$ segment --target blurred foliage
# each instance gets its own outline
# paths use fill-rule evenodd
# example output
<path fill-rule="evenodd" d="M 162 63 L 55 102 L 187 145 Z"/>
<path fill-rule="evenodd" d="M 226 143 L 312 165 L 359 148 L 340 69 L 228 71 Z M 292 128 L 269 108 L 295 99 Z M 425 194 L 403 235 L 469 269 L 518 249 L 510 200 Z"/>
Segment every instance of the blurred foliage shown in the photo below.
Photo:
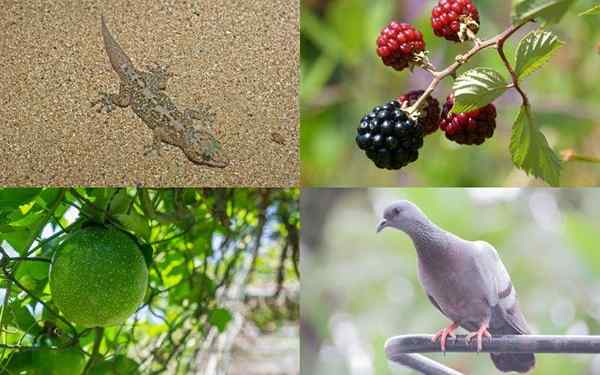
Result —
<path fill-rule="evenodd" d="M 270 301 L 271 312 L 253 313 L 251 297 L 247 297 L 249 319 L 260 320 L 262 325 L 273 329 L 298 316 L 298 301 L 291 300 L 282 291 L 285 285 L 298 283 L 299 189 L 173 189 L 153 190 L 129 188 L 115 189 L 0 189 L 0 288 L 0 374 L 85 374 L 196 373 L 198 352 L 208 343 L 209 332 L 225 332 L 234 314 L 226 305 L 227 292 L 235 283 L 238 273 L 246 272 L 242 283 L 267 290 L 264 300 Z M 102 329 L 83 329 L 66 320 L 54 306 L 48 284 L 48 273 L 54 251 L 67 234 L 91 222 L 118 227 L 136 237 L 149 266 L 149 283 L 144 303 L 124 325 Z"/>
<path fill-rule="evenodd" d="M 399 172 L 382 171 L 376 168 L 354 144 L 355 130 L 361 117 L 372 108 L 410 90 L 424 88 L 430 81 L 430 75 L 417 69 L 414 73 L 396 72 L 382 64 L 375 52 L 375 40 L 380 30 L 392 19 L 410 22 L 423 32 L 432 60 L 438 67 L 450 65 L 455 57 L 469 47 L 452 44 L 434 36 L 430 26 L 430 13 L 435 1 L 357 0 L 303 0 L 302 5 L 301 30 L 301 145 L 303 165 L 302 176 L 304 186 L 387 186 L 404 185 L 427 186 L 519 186 L 544 183 L 532 179 L 512 166 L 509 150 L 511 128 L 519 109 L 520 99 L 512 90 L 496 101 L 499 113 L 497 130 L 493 139 L 478 147 L 459 146 L 449 141 L 439 132 L 427 137 L 418 161 Z M 600 97 L 600 77 L 597 73 L 600 60 L 597 47 L 600 42 L 600 23 L 597 15 L 581 17 L 577 14 L 588 9 L 596 2 L 590 0 L 580 0 L 559 24 L 550 27 L 566 44 L 543 70 L 522 84 L 530 98 L 535 116 L 550 144 L 557 151 L 569 150 L 581 156 L 600 156 L 600 135 L 598 101 Z M 497 34 L 511 23 L 511 3 L 488 0 L 477 0 L 482 26 L 478 36 L 487 38 Z M 594 186 L 600 184 L 600 168 L 597 164 L 573 161 L 563 164 L 562 186 Z M 460 70 L 483 66 L 505 71 L 494 50 L 486 50 L 478 55 Z M 532 25 L 511 38 L 505 46 L 511 61 L 521 36 L 538 25 Z M 445 80 L 434 94 L 442 103 L 449 92 L 451 80 Z"/>
<path fill-rule="evenodd" d="M 451 323 L 429 301 L 417 279 L 416 253 L 409 237 L 397 230 L 388 230 L 376 235 L 375 229 L 384 206 L 397 199 L 409 199 L 420 207 L 434 223 L 468 240 L 484 240 L 494 245 L 508 270 L 518 294 L 521 307 L 534 333 L 556 335 L 600 335 L 600 255 L 597 244 L 600 227 L 600 190 L 505 189 L 395 189 L 347 190 L 337 198 L 335 206 L 326 211 L 315 210 L 307 211 L 305 207 L 318 207 L 332 200 L 316 189 L 306 189 L 314 191 L 312 195 L 303 196 L 301 214 L 303 218 L 302 264 L 303 278 L 301 314 L 302 318 L 302 368 L 311 374 L 361 374 L 407 374 L 411 371 L 387 362 L 383 349 L 385 340 L 391 336 L 405 334 L 431 334 Z M 600 374 L 600 355 L 569 355 L 537 354 L 537 367 L 531 374 Z M 466 374 L 497 374 L 488 355 L 448 353 L 445 357 L 440 354 L 427 355 Z M 322 241 L 309 247 L 304 241 L 304 233 L 322 232 Z M 315 217 L 320 217 L 324 224 L 317 227 L 311 226 Z"/>

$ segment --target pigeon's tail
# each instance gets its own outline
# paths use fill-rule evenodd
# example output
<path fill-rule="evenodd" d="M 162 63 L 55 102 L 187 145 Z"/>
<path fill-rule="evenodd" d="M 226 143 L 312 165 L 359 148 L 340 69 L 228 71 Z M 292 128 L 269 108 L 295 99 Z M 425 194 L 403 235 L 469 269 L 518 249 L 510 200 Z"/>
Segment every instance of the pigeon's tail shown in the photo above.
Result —
<path fill-rule="evenodd" d="M 534 354 L 530 353 L 491 353 L 491 358 L 495 365 L 497 369 L 503 372 L 507 372 L 514 371 L 518 372 L 523 373 L 530 371 L 535 365 L 535 358 Z"/>
<path fill-rule="evenodd" d="M 508 372 L 513 371 L 523 373 L 530 371 L 535 365 L 535 357 L 533 353 L 491 353 L 490 356 L 497 369 L 503 372 Z M 490 330 L 491 335 L 520 335 L 524 333 L 518 331 L 510 325 L 504 325 Z"/>

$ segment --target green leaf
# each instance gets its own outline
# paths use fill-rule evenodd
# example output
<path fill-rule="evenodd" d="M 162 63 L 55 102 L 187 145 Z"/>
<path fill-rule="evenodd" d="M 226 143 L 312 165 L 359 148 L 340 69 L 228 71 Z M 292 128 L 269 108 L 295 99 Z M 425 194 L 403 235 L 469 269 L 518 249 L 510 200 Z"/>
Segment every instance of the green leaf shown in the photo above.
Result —
<path fill-rule="evenodd" d="M 515 4 L 513 15 L 513 23 L 520 23 L 537 18 L 541 18 L 548 23 L 558 23 L 571 6 L 573 5 L 576 0 L 521 0 Z"/>
<path fill-rule="evenodd" d="M 31 312 L 27 309 L 26 305 L 22 305 L 20 301 L 16 301 L 10 303 L 5 313 L 9 323 L 23 332 L 27 332 L 31 334 L 37 334 L 41 332 L 41 328 L 37 323 Z"/>
<path fill-rule="evenodd" d="M 139 364 L 133 360 L 129 358 L 124 355 L 117 355 L 110 359 L 98 362 L 88 371 L 87 375 L 136 375 L 140 373 L 138 368 Z"/>
<path fill-rule="evenodd" d="M 228 310 L 222 308 L 218 308 L 211 311 L 209 316 L 208 321 L 211 325 L 216 326 L 220 333 L 224 331 L 227 325 L 233 318 L 231 314 Z"/>
<path fill-rule="evenodd" d="M 469 112 L 485 106 L 504 93 L 507 89 L 508 84 L 504 78 L 493 69 L 485 68 L 477 68 L 468 71 L 457 78 L 453 86 L 453 90 L 455 101 L 451 112 L 456 113 Z"/>
<path fill-rule="evenodd" d="M 41 189 L 37 188 L 20 188 L 16 189 L 0 189 L 0 209 L 14 209 L 18 207 L 27 203 L 37 196 Z"/>
<path fill-rule="evenodd" d="M 149 224 L 147 219 L 141 215 L 140 215 L 135 212 L 131 212 L 130 214 L 118 214 L 114 215 L 115 219 L 116 219 L 127 229 L 147 240 L 149 240 L 150 234 L 150 229 Z"/>
<path fill-rule="evenodd" d="M 597 15 L 600 14 L 600 4 L 598 4 L 584 12 L 580 13 L 579 16 Z"/>
<path fill-rule="evenodd" d="M 548 62 L 557 49 L 561 47 L 564 43 L 560 41 L 556 35 L 551 32 L 545 31 L 533 31 L 528 34 L 521 40 L 517 49 L 516 57 L 515 72 L 520 80 L 528 76 Z"/>
<path fill-rule="evenodd" d="M 29 276 L 35 280 L 42 281 L 48 278 L 49 273 L 50 263 L 49 262 L 35 261 L 22 261 L 19 265 L 15 274 L 18 279 L 24 276 Z"/>
<path fill-rule="evenodd" d="M 542 179 L 552 186 L 558 186 L 560 182 L 560 175 L 561 169 L 560 160 L 558 156 L 550 147 L 545 137 L 538 127 L 534 124 L 529 106 L 522 106 L 514 125 L 510 146 L 513 163 L 519 168 L 525 171 L 526 173 Z"/>
<path fill-rule="evenodd" d="M 152 265 L 153 261 L 153 251 L 154 253 L 153 247 L 149 244 L 140 244 L 140 249 L 144 258 L 145 261 L 148 268 Z"/>

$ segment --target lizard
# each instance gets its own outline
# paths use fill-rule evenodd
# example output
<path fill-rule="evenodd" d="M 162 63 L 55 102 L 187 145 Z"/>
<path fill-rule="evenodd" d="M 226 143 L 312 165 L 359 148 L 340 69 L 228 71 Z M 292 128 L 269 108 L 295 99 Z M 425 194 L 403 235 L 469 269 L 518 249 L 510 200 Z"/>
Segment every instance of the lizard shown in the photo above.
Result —
<path fill-rule="evenodd" d="M 214 122 L 216 117 L 207 106 L 201 106 L 197 109 L 191 109 L 179 110 L 169 96 L 165 94 L 166 82 L 172 75 L 165 67 L 155 64 L 146 71 L 138 70 L 112 35 L 107 27 L 105 17 L 101 15 L 101 27 L 104 46 L 112 67 L 119 77 L 120 85 L 118 94 L 111 94 L 104 92 L 100 92 L 100 98 L 92 102 L 92 106 L 99 105 L 98 112 L 105 110 L 108 114 L 116 106 L 124 108 L 130 106 L 135 114 L 152 130 L 153 138 L 152 145 L 148 146 L 145 155 L 154 150 L 159 154 L 164 143 L 180 148 L 192 163 L 222 168 L 228 166 L 228 161 L 223 151 L 221 144 L 205 126 Z M 194 126 L 194 120 L 203 122 L 204 127 Z"/>

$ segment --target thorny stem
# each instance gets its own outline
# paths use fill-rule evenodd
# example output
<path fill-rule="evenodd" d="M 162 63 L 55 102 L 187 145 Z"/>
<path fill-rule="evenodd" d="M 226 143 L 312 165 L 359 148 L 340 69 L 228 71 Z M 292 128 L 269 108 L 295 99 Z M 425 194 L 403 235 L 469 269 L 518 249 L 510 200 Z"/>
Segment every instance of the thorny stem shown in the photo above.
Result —
<path fill-rule="evenodd" d="M 462 56 L 457 57 L 456 61 L 445 69 L 437 72 L 433 71 L 430 71 L 434 78 L 421 96 L 408 110 L 411 113 L 418 109 L 437 87 L 441 81 L 449 76 L 455 75 L 457 70 L 474 56 L 484 49 L 492 47 L 497 48 L 502 59 L 504 55 L 503 62 L 506 58 L 503 51 L 503 46 L 506 40 L 510 38 L 513 34 L 525 25 L 528 21 L 516 25 L 512 25 L 507 29 L 493 38 L 483 41 L 476 42 L 474 47 Z M 516 88 L 522 95 L 524 95 L 523 91 L 518 88 L 516 77 L 513 70 L 508 66 Z M 526 95 L 523 102 L 527 103 Z M 506 59 L 505 66 L 507 61 Z"/>

